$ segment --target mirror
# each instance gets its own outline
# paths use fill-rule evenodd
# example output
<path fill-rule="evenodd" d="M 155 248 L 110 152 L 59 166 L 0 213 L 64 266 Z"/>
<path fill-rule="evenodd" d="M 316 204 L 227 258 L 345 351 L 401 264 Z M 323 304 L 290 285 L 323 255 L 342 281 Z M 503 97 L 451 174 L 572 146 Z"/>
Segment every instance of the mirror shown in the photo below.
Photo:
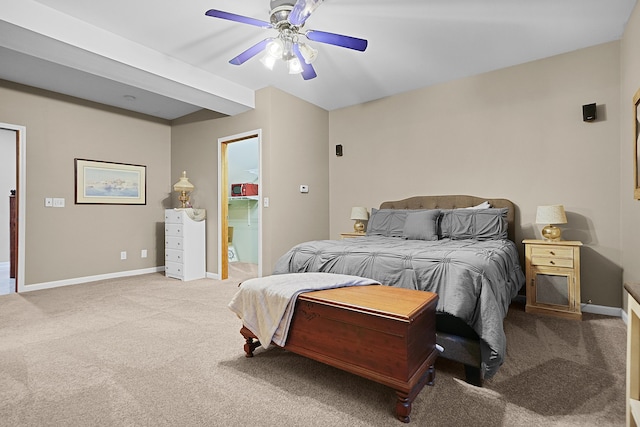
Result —
<path fill-rule="evenodd" d="M 640 170 L 638 169 L 638 165 L 640 158 L 640 112 L 639 108 L 640 98 L 640 88 L 635 94 L 633 100 L 634 105 L 633 109 L 634 113 L 634 182 L 634 199 L 640 200 Z"/>

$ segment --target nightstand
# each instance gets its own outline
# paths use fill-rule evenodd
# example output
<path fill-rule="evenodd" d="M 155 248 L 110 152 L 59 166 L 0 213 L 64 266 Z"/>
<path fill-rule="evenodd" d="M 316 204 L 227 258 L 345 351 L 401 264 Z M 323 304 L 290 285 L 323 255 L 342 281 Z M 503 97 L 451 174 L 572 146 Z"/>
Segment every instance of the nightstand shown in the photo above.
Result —
<path fill-rule="evenodd" d="M 526 312 L 547 314 L 572 319 L 581 319 L 580 282 L 580 248 L 583 244 L 578 241 L 562 241 L 524 240 L 526 267 Z"/>
<path fill-rule="evenodd" d="M 362 237 L 366 236 L 366 233 L 350 232 L 346 232 L 344 233 L 340 233 L 341 239 L 351 238 Z"/>

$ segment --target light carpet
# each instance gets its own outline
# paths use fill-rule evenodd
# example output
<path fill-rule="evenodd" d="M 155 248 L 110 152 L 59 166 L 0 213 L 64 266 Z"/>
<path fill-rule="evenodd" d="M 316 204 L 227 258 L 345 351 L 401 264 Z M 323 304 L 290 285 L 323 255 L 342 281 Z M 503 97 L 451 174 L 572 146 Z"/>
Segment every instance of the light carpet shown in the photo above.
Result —
<path fill-rule="evenodd" d="M 153 274 L 24 293 L 0 296 L 0 426 L 386 426 L 403 425 L 394 418 L 395 394 L 392 389 L 277 348 L 257 349 L 255 358 L 245 358 L 239 320 L 227 307 L 240 282 L 256 273 L 236 266 L 231 280 L 219 281 L 208 279 L 183 282 Z M 581 322 L 527 314 L 517 303 L 512 305 L 505 323 L 508 342 L 507 359 L 496 375 L 481 388 L 464 383 L 462 366 L 442 359 L 438 360 L 435 387 L 426 386 L 413 403 L 411 426 L 618 426 L 624 424 L 626 325 L 618 318 L 586 314 Z"/>

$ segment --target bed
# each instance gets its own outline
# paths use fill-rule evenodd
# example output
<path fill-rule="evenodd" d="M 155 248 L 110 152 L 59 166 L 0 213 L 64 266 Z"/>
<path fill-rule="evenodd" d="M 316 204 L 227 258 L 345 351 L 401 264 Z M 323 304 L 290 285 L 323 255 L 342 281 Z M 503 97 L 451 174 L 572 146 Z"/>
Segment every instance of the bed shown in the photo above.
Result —
<path fill-rule="evenodd" d="M 467 383 L 481 386 L 483 380 L 494 375 L 505 359 L 506 341 L 503 324 L 509 305 L 525 281 L 514 239 L 515 227 L 515 205 L 507 199 L 488 199 L 474 196 L 452 195 L 447 196 L 418 196 L 396 201 L 383 202 L 378 210 L 373 208 L 365 236 L 351 239 L 310 241 L 294 246 L 277 261 L 273 274 L 312 272 L 324 272 L 346 274 L 374 279 L 385 285 L 434 292 L 439 295 L 436 324 L 437 342 L 444 350 L 440 356 L 463 364 Z"/>

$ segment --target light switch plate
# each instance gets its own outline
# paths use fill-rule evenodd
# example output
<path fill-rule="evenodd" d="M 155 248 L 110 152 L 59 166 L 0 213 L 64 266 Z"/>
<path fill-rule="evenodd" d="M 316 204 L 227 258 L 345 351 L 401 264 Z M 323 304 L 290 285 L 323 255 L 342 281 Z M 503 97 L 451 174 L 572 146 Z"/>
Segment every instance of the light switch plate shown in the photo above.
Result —
<path fill-rule="evenodd" d="M 45 207 L 52 207 L 53 205 L 53 199 L 51 198 L 45 198 Z"/>

